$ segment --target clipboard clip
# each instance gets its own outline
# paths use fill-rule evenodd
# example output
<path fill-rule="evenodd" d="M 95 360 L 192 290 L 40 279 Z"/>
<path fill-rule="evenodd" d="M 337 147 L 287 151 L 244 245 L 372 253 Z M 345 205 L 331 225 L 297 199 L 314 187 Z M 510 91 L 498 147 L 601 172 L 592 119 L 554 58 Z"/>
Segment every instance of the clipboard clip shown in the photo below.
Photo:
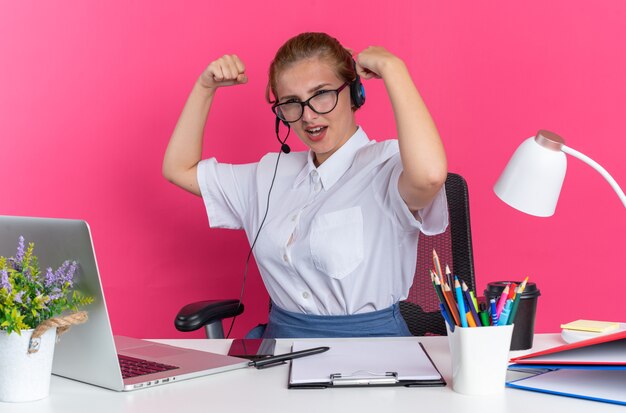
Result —
<path fill-rule="evenodd" d="M 390 385 L 397 384 L 399 381 L 397 372 L 376 373 L 364 371 L 358 371 L 347 375 L 339 373 L 330 374 L 330 381 L 333 386 L 357 386 L 380 385 Z"/>

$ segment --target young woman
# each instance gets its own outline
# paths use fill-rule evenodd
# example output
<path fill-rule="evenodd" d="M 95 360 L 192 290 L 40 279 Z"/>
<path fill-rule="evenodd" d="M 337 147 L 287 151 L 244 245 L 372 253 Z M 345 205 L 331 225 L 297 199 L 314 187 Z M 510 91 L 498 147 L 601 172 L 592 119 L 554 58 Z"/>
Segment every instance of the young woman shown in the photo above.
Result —
<path fill-rule="evenodd" d="M 173 183 L 203 198 L 211 226 L 245 230 L 254 249 L 255 258 L 273 304 L 263 337 L 401 336 L 410 334 L 399 312 L 398 302 L 406 297 L 413 280 L 419 230 L 429 235 L 443 232 L 447 225 L 447 208 L 443 187 L 447 174 L 445 153 L 436 128 L 402 60 L 381 47 L 368 47 L 355 57 L 334 38 L 322 33 L 303 33 L 287 41 L 278 51 L 271 65 L 267 95 L 276 118 L 277 131 L 280 123 L 291 128 L 310 151 L 266 154 L 258 163 L 242 165 L 221 164 L 214 158 L 201 161 L 203 130 L 216 91 L 221 87 L 246 84 L 245 64 L 235 55 L 226 55 L 210 63 L 195 84 L 169 143 L 163 165 L 163 175 Z M 356 124 L 354 112 L 363 102 L 360 79 L 381 78 L 385 85 L 395 116 L 398 139 L 377 143 L 369 139 L 362 128 Z"/>

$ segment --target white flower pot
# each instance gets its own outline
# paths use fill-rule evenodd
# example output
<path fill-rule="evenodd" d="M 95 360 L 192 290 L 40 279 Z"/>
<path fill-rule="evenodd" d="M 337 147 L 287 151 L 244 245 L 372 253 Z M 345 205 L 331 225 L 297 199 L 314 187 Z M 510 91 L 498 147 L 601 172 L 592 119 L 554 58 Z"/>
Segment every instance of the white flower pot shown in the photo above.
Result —
<path fill-rule="evenodd" d="M 50 328 L 41 337 L 41 343 L 37 352 L 29 354 L 28 351 L 30 339 L 34 330 L 23 330 L 20 335 L 14 332 L 8 335 L 5 331 L 0 331 L 0 402 L 22 402 L 43 399 L 49 395 L 49 391 L 54 348 L 56 340 L 56 328 Z"/>

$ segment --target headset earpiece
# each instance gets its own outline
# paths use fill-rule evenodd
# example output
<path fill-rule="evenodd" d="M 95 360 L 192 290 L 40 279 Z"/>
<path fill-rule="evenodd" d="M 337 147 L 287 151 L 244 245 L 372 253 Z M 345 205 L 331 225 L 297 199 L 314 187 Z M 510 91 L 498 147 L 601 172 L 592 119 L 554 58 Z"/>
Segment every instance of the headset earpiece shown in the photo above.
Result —
<path fill-rule="evenodd" d="M 364 87 L 361 81 L 360 77 L 357 72 L 356 63 L 353 58 L 353 63 L 355 74 L 355 78 L 350 84 L 350 94 L 352 103 L 355 108 L 360 108 L 365 102 L 366 97 Z"/>

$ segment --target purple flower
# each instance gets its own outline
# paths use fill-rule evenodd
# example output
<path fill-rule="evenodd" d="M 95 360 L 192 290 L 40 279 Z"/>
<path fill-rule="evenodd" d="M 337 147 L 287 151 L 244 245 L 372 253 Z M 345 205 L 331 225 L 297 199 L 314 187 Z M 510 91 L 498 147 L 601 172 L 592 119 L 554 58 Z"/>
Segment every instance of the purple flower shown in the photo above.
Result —
<path fill-rule="evenodd" d="M 24 291 L 20 291 L 15 295 L 14 300 L 17 304 L 18 303 L 22 304 L 22 298 L 24 294 Z"/>
<path fill-rule="evenodd" d="M 57 288 L 55 288 L 48 297 L 48 301 L 47 299 L 46 303 L 53 301 L 58 300 L 58 299 L 63 297 L 64 295 L 61 289 Z"/>
<path fill-rule="evenodd" d="M 15 257 L 16 261 L 19 263 L 21 263 L 24 257 L 25 253 L 25 240 L 23 236 L 18 237 L 18 246 L 17 253 Z"/>
<path fill-rule="evenodd" d="M 6 269 L 1 270 L 0 279 L 0 288 L 6 288 L 7 292 L 10 293 L 12 292 L 11 283 L 10 285 L 8 273 Z"/>
<path fill-rule="evenodd" d="M 56 273 L 53 272 L 51 267 L 48 267 L 45 275 L 44 276 L 44 286 L 46 287 L 50 287 L 56 283 L 57 282 L 57 278 Z"/>

